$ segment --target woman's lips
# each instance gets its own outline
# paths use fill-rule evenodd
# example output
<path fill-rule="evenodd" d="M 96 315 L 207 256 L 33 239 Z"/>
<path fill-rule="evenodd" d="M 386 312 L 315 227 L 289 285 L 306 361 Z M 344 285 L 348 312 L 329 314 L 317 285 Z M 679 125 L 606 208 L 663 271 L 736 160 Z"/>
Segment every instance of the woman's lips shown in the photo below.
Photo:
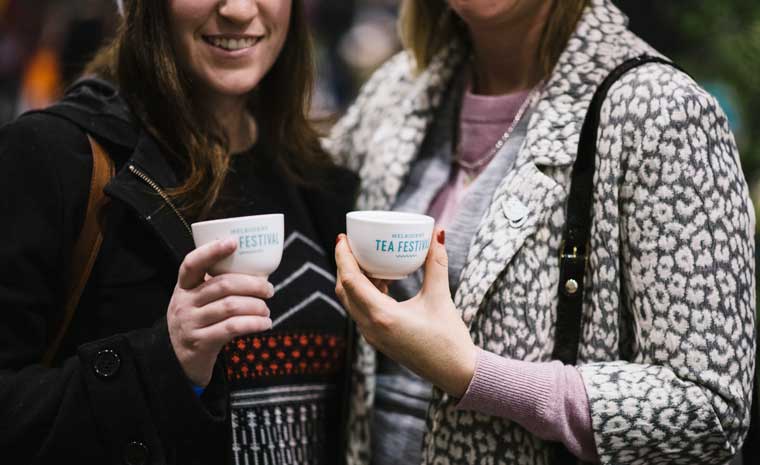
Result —
<path fill-rule="evenodd" d="M 257 44 L 262 38 L 262 36 L 245 36 L 223 35 L 203 35 L 202 38 L 208 44 L 216 48 L 230 52 L 234 52 L 251 48 Z"/>

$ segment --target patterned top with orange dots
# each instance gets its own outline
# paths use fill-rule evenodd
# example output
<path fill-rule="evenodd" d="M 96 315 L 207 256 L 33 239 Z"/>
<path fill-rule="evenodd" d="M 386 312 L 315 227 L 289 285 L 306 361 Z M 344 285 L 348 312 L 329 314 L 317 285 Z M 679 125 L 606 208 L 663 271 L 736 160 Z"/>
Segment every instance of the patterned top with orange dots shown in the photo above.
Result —
<path fill-rule="evenodd" d="M 285 213 L 285 240 L 281 266 L 268 278 L 275 287 L 275 295 L 267 301 L 273 323 L 271 331 L 239 337 L 227 344 L 222 352 L 231 394 L 233 442 L 233 458 L 236 464 L 266 465 L 311 464 L 333 464 L 339 452 L 340 413 L 346 354 L 347 315 L 335 296 L 335 271 L 330 260 L 331 250 L 324 250 L 317 239 L 313 221 L 298 190 L 289 185 L 266 157 L 234 156 L 231 171 L 214 216 L 224 217 L 276 213 Z"/>

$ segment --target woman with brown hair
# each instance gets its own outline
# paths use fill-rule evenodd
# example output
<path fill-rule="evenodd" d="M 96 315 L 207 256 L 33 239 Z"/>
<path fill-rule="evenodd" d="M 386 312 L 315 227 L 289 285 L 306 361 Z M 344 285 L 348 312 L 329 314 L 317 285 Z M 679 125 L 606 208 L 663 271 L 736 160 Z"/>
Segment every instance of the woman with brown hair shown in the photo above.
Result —
<path fill-rule="evenodd" d="M 293 463 L 334 464 L 342 459 L 343 404 L 350 325 L 334 294 L 335 269 L 331 251 L 356 187 L 356 176 L 331 164 L 307 118 L 313 74 L 310 43 L 302 1 L 130 0 L 123 3 L 123 21 L 116 37 L 90 64 L 87 76 L 74 85 L 60 102 L 42 111 L 28 113 L 0 130 L 0 263 L 0 454 L 4 463 L 220 464 L 228 462 L 282 465 Z M 239 274 L 207 275 L 209 268 L 236 250 L 235 240 L 195 248 L 189 224 L 198 220 L 284 212 L 285 218 L 284 254 L 279 268 L 267 279 Z M 78 245 L 92 223 L 102 227 L 101 246 L 83 245 L 98 254 L 73 314 L 67 312 L 71 283 L 83 277 L 71 272 L 80 256 Z M 90 221 L 88 201 L 103 195 L 93 183 L 103 158 L 116 172 L 104 188 L 108 204 L 96 211 L 99 221 Z"/>
<path fill-rule="evenodd" d="M 687 75 L 669 64 L 640 58 L 659 54 L 627 29 L 625 16 L 608 0 L 404 0 L 400 29 L 407 48 L 376 72 L 325 144 L 335 157 L 363 177 L 358 209 L 411 211 L 433 215 L 439 222 L 424 271 L 393 284 L 385 296 L 386 283 L 367 280 L 342 235 L 336 248 L 339 275 L 338 293 L 362 334 L 356 361 L 349 456 L 351 464 L 530 464 L 586 462 L 719 464 L 728 462 L 741 446 L 748 427 L 755 352 L 754 216 L 732 134 L 718 104 Z M 617 77 L 604 98 L 591 100 L 608 76 Z M 597 164 L 573 164 L 591 149 Z M 591 109 L 601 109 L 597 120 L 585 118 Z"/>

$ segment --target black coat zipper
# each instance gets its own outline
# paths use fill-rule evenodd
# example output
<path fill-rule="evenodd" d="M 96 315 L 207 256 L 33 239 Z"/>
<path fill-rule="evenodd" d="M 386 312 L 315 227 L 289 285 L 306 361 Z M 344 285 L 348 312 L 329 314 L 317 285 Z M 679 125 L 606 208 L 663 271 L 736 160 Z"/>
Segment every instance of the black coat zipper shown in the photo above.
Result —
<path fill-rule="evenodd" d="M 149 176 L 132 164 L 129 164 L 129 171 L 139 178 L 153 189 L 165 202 L 173 211 L 180 220 L 192 238 L 192 230 L 188 223 L 178 209 L 171 200 L 169 196 L 160 187 L 156 182 L 152 180 Z"/>

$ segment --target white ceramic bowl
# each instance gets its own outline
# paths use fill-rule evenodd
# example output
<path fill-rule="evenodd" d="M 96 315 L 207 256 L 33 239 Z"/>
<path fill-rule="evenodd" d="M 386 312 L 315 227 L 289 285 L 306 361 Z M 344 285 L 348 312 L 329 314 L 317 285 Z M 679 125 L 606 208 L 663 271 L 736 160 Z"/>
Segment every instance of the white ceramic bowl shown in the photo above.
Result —
<path fill-rule="evenodd" d="M 211 270 L 211 274 L 238 273 L 266 277 L 276 270 L 281 261 L 283 249 L 284 235 L 284 214 L 271 214 L 231 218 L 201 222 L 192 224 L 193 237 L 197 248 L 212 241 L 233 238 L 239 243 L 236 251 L 229 257 L 216 264 Z"/>
<path fill-rule="evenodd" d="M 347 214 L 346 222 L 349 245 L 360 266 L 369 277 L 392 280 L 404 278 L 419 268 L 424 262 L 428 252 L 434 226 L 434 219 L 429 216 L 409 213 L 380 211 L 355 211 Z"/>

